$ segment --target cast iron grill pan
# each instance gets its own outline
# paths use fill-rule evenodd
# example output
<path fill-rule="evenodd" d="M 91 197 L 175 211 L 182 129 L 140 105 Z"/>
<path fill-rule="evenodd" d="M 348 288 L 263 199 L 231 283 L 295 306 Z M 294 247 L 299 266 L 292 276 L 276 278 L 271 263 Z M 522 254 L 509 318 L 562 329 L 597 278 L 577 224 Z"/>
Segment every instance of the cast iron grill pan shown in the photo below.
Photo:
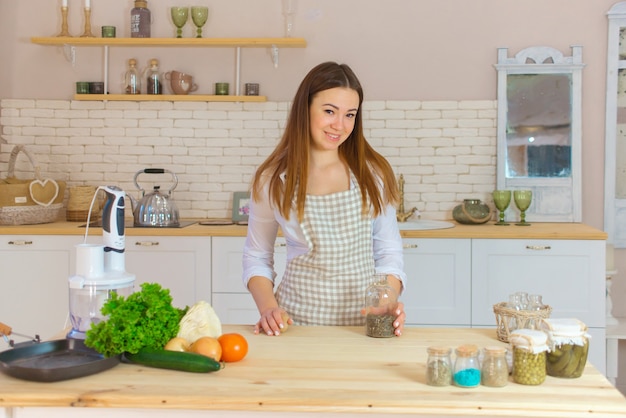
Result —
<path fill-rule="evenodd" d="M 64 339 L 38 343 L 11 349 L 0 353 L 0 369 L 6 374 L 21 379 L 40 382 L 52 382 L 72 379 L 97 373 L 111 368 L 118 364 L 120 360 L 119 356 L 107 358 L 94 350 L 84 345 L 83 340 L 69 339 Z"/>

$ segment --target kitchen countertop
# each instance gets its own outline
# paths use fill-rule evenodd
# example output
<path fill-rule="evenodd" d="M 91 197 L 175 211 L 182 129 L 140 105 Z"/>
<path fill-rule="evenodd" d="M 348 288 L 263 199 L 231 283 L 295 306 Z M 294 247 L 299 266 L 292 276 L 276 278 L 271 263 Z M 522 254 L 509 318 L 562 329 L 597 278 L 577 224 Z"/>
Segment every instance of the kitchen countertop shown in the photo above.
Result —
<path fill-rule="evenodd" d="M 446 229 L 408 231 L 408 230 L 401 231 L 401 235 L 406 238 L 486 238 L 555 239 L 605 240 L 608 236 L 605 232 L 582 223 L 531 223 L 529 227 L 509 226 L 497 226 L 492 222 L 479 225 L 464 225 L 453 222 L 456 226 Z M 181 228 L 126 228 L 124 233 L 128 236 L 245 236 L 247 229 L 244 225 L 209 226 L 196 224 Z M 53 223 L 34 225 L 0 226 L 0 235 L 83 235 L 85 231 L 81 226 L 84 222 L 69 222 L 61 221 Z M 90 227 L 88 235 L 101 235 L 102 231 L 100 227 Z"/>
<path fill-rule="evenodd" d="M 365 337 L 363 327 L 292 327 L 279 337 L 252 334 L 252 326 L 224 325 L 224 332 L 240 332 L 249 341 L 249 353 L 245 359 L 236 363 L 228 363 L 224 369 L 214 373 L 200 374 L 150 368 L 131 364 L 122 364 L 98 374 L 77 379 L 52 383 L 34 383 L 0 374 L 0 407 L 5 407 L 6 416 L 67 416 L 110 416 L 112 411 L 104 408 L 121 408 L 114 413 L 120 417 L 136 409 L 148 409 L 151 417 L 168 417 L 181 416 L 181 409 L 198 410 L 192 416 L 224 416 L 224 411 L 234 414 L 229 416 L 276 416 L 276 412 L 285 412 L 288 417 L 317 415 L 307 413 L 343 413 L 336 416 L 392 416 L 396 415 L 443 416 L 553 417 L 626 416 L 626 399 L 588 362 L 582 377 L 575 379 L 561 379 L 548 376 L 541 386 L 526 386 L 510 382 L 503 388 L 476 387 L 468 389 L 454 386 L 432 387 L 425 384 L 426 348 L 431 345 L 445 345 L 453 348 L 463 343 L 473 343 L 481 347 L 504 344 L 497 340 L 494 329 L 409 328 L 401 338 L 380 339 Z M 21 415 L 32 408 L 40 414 Z"/>

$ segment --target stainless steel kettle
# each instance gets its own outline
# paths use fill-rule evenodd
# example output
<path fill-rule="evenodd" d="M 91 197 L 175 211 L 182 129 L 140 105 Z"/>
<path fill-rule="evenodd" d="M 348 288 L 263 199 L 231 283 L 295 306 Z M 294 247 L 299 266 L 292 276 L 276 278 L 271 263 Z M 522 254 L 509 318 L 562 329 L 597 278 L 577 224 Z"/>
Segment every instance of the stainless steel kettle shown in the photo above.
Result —
<path fill-rule="evenodd" d="M 137 172 L 134 177 L 135 186 L 142 192 L 141 200 L 138 201 L 130 195 L 128 195 L 131 201 L 134 221 L 134 226 L 139 227 L 177 227 L 180 225 L 179 218 L 179 211 L 171 196 L 172 192 L 176 187 L 178 183 L 178 179 L 175 173 L 169 170 L 160 168 L 147 168 Z M 139 186 L 137 179 L 141 173 L 150 174 L 162 174 L 167 173 L 171 174 L 173 181 L 173 185 L 166 194 L 162 193 L 159 186 L 155 185 L 152 192 L 146 194 L 144 189 Z"/>

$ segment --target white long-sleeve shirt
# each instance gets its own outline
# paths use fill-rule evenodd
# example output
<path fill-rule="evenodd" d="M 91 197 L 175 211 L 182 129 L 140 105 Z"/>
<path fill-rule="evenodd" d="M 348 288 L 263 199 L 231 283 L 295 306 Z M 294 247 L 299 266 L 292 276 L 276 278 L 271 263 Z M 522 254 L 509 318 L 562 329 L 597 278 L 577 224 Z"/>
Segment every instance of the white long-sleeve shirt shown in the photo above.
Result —
<path fill-rule="evenodd" d="M 274 247 L 279 227 L 286 240 L 287 256 L 287 262 L 292 259 L 309 251 L 303 232 L 297 220 L 297 215 L 294 210 L 290 215 L 290 219 L 286 220 L 270 202 L 269 195 L 269 187 L 267 183 L 263 190 L 263 195 L 260 202 L 250 198 L 249 207 L 248 231 L 243 254 L 243 281 L 246 288 L 251 277 L 256 276 L 266 277 L 273 282 L 276 277 L 276 273 L 274 269 Z M 383 213 L 377 217 L 372 219 L 372 233 L 374 260 L 376 272 L 394 275 L 402 282 L 404 289 L 406 285 L 406 274 L 404 270 L 402 242 L 396 219 L 396 210 L 392 205 L 388 205 Z M 351 189 L 356 186 L 351 181 Z"/>

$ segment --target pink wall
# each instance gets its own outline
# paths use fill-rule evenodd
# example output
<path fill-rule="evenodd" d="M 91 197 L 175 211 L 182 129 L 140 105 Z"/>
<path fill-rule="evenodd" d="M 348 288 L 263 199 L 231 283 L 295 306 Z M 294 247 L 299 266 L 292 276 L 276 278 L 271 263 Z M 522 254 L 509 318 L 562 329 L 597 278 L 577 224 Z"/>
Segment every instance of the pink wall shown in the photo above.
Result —
<path fill-rule="evenodd" d="M 358 73 L 366 89 L 366 100 L 493 100 L 496 96 L 496 48 L 506 46 L 513 53 L 528 46 L 547 45 L 568 53 L 570 44 L 583 45 L 583 76 L 583 221 L 593 226 L 603 229 L 604 111 L 607 23 L 606 13 L 616 1 L 610 0 L 418 0 L 299 0 L 294 35 L 307 38 L 308 48 L 281 51 L 279 68 L 274 70 L 266 49 L 243 50 L 243 80 L 261 83 L 261 93 L 274 101 L 289 100 L 302 76 L 314 65 L 325 60 L 348 62 Z M 0 57 L 0 98 L 21 98 L 70 99 L 76 80 L 95 81 L 103 78 L 101 48 L 78 48 L 75 67 L 65 60 L 62 48 L 33 45 L 29 41 L 30 36 L 49 36 L 58 33 L 60 26 L 59 0 L 0 0 Z M 145 48 L 112 48 L 110 55 L 110 73 L 111 93 L 117 89 L 128 58 L 135 57 L 144 66 L 151 57 L 160 58 L 163 70 L 180 69 L 194 74 L 202 92 L 216 81 L 233 80 L 234 51 L 228 50 Z M 211 0 L 209 21 L 204 32 L 210 37 L 283 36 L 283 23 L 280 0 Z M 92 23 L 96 32 L 102 24 L 118 26 L 118 36 L 128 36 L 130 0 L 92 0 Z M 181 0 L 148 0 L 154 18 L 153 37 L 169 37 L 174 29 L 167 15 L 168 6 L 190 4 Z M 70 31 L 76 35 L 82 32 L 82 0 L 70 0 Z M 626 272 L 626 258 L 617 255 L 618 269 Z M 188 37 L 192 31 L 190 23 L 186 29 Z"/>

